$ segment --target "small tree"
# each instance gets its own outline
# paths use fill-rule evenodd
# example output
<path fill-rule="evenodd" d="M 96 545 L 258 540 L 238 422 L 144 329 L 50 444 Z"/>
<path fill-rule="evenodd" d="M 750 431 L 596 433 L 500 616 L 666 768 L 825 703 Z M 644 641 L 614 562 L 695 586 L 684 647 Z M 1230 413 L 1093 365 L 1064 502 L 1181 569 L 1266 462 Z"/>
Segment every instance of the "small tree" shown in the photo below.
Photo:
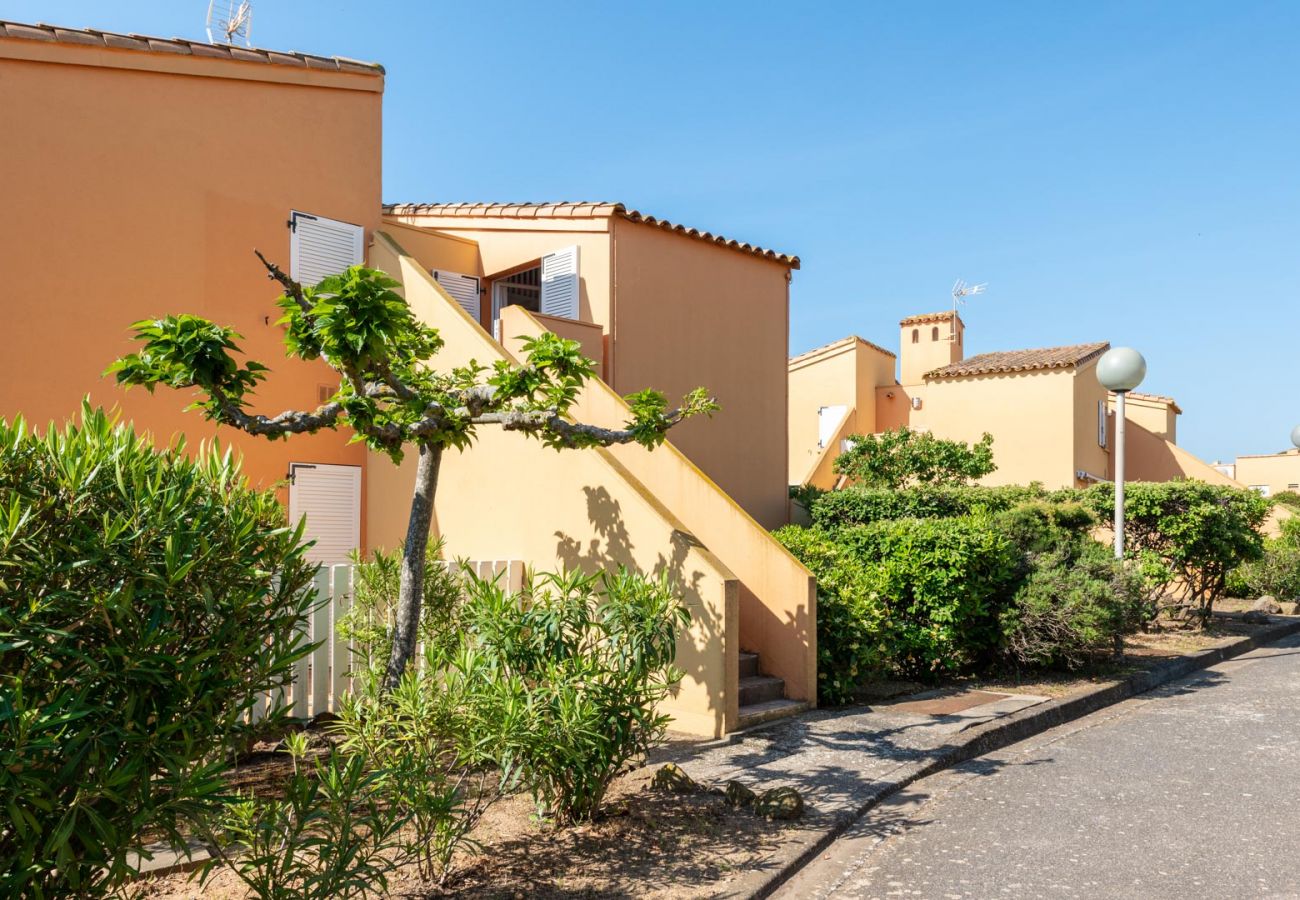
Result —
<path fill-rule="evenodd" d="M 334 395 L 312 411 L 288 410 L 272 417 L 249 412 L 247 406 L 257 384 L 266 378 L 267 367 L 251 360 L 241 366 L 231 354 L 239 351 L 234 330 L 193 315 L 177 315 L 132 325 L 144 349 L 115 361 L 108 369 L 120 384 L 198 389 L 200 396 L 189 408 L 201 410 L 206 418 L 272 440 L 346 426 L 354 430 L 354 438 L 400 462 L 408 446 L 420 454 L 404 546 L 393 645 L 384 680 L 389 690 L 397 684 L 415 650 L 422 602 L 426 552 L 442 454 L 446 449 L 471 447 L 479 426 L 496 426 L 532 437 L 557 450 L 636 442 L 651 449 L 662 443 L 668 430 L 690 416 L 713 413 L 718 405 L 699 387 L 670 410 L 663 393 L 648 389 L 626 397 L 632 413 L 624 428 L 612 429 L 570 421 L 567 414 L 593 371 L 593 364 L 580 353 L 580 344 L 549 333 L 524 341 L 525 361 L 520 367 L 499 360 L 491 370 L 474 362 L 441 374 L 426 364 L 445 345 L 437 330 L 418 321 L 403 298 L 393 290 L 400 283 L 379 271 L 356 265 L 311 287 L 299 284 L 255 250 L 270 276 L 286 291 L 278 300 L 288 356 L 324 361 L 340 375 Z"/>
<path fill-rule="evenodd" d="M 917 484 L 963 484 L 987 475 L 996 470 L 992 452 L 993 437 L 986 432 L 978 443 L 971 445 L 961 441 L 941 439 L 928 432 L 919 432 L 902 427 L 871 435 L 854 435 L 849 438 L 850 448 L 835 460 L 834 471 L 846 476 L 862 487 L 897 489 Z"/>

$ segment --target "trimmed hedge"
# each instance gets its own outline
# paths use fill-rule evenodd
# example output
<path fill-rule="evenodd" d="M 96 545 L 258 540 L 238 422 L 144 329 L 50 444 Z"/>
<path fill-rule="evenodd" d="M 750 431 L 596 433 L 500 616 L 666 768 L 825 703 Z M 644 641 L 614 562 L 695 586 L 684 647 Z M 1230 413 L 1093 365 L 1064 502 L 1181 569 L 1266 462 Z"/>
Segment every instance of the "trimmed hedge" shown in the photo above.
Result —
<path fill-rule="evenodd" d="M 819 696 L 827 703 L 845 703 L 868 675 L 896 674 L 929 680 L 944 672 L 959 672 L 997 652 L 999 598 L 1010 596 L 1022 576 L 1019 551 L 989 517 L 979 516 L 954 519 L 910 519 L 835 530 L 784 528 L 775 533 L 778 539 L 810 568 L 818 578 Z"/>
<path fill-rule="evenodd" d="M 1030 500 L 1045 500 L 1049 494 L 1037 484 L 1028 486 L 1015 485 L 994 487 L 961 485 L 926 485 L 897 490 L 852 487 L 842 490 L 823 493 L 811 500 L 810 512 L 814 525 L 828 529 L 908 518 L 947 518 L 1005 511 Z"/>

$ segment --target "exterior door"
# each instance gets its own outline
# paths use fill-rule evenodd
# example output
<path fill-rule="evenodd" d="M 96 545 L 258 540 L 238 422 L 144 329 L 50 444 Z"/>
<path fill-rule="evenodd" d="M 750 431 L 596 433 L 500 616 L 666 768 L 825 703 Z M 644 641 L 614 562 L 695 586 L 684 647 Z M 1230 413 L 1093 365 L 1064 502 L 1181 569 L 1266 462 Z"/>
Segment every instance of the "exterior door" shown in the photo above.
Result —
<path fill-rule="evenodd" d="M 325 464 L 291 463 L 290 470 L 289 508 L 290 521 L 295 524 L 305 517 L 304 537 L 316 543 L 305 554 L 308 560 L 324 565 L 342 564 L 350 561 L 350 555 L 360 547 L 360 502 L 361 470 L 359 466 Z"/>

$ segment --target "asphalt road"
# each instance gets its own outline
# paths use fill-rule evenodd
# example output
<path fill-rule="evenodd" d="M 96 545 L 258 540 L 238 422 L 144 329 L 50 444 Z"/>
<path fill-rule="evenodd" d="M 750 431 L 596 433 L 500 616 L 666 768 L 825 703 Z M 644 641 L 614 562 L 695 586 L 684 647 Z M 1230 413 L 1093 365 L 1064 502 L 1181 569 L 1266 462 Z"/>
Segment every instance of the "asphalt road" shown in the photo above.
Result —
<path fill-rule="evenodd" d="M 1300 897 L 1300 635 L 1287 639 L 920 782 L 880 806 L 776 893 L 778 898 L 1132 898 Z"/>

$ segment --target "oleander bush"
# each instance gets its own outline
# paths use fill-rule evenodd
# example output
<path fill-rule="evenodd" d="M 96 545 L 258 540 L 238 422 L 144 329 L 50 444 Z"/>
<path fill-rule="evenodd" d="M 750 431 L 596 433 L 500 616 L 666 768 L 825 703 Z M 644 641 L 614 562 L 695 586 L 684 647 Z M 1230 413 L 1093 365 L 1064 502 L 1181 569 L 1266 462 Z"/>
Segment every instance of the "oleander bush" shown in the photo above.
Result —
<path fill-rule="evenodd" d="M 611 781 L 630 761 L 643 755 L 662 737 L 671 718 L 657 709 L 683 675 L 674 665 L 677 637 L 689 624 L 689 614 L 665 577 L 656 580 L 622 570 L 593 576 L 576 573 L 533 574 L 520 592 L 509 592 L 495 582 L 469 578 L 464 612 L 466 661 L 462 663 L 492 695 L 494 733 L 484 736 L 507 772 L 516 770 L 544 817 L 563 825 L 595 818 Z"/>
<path fill-rule="evenodd" d="M 273 493 L 249 490 L 233 457 L 206 447 L 191 456 L 182 445 L 158 451 L 128 427 L 85 405 L 79 421 L 38 437 L 20 421 L 0 421 L 0 810 L 0 897 L 100 896 L 116 888 L 127 874 L 127 855 L 147 833 L 180 844 L 182 825 L 217 805 L 229 757 L 251 738 L 245 718 L 257 694 L 288 681 L 295 661 L 309 649 L 299 628 L 314 599 L 309 587 L 315 567 L 305 560 L 301 529 L 289 528 Z M 272 708 L 265 722 L 273 727 L 285 711 Z"/>
<path fill-rule="evenodd" d="M 1282 521 L 1279 536 L 1265 540 L 1262 554 L 1259 559 L 1246 563 L 1232 573 L 1229 591 L 1238 595 L 1255 597 L 1271 595 L 1280 600 L 1300 600 L 1300 516 Z"/>

